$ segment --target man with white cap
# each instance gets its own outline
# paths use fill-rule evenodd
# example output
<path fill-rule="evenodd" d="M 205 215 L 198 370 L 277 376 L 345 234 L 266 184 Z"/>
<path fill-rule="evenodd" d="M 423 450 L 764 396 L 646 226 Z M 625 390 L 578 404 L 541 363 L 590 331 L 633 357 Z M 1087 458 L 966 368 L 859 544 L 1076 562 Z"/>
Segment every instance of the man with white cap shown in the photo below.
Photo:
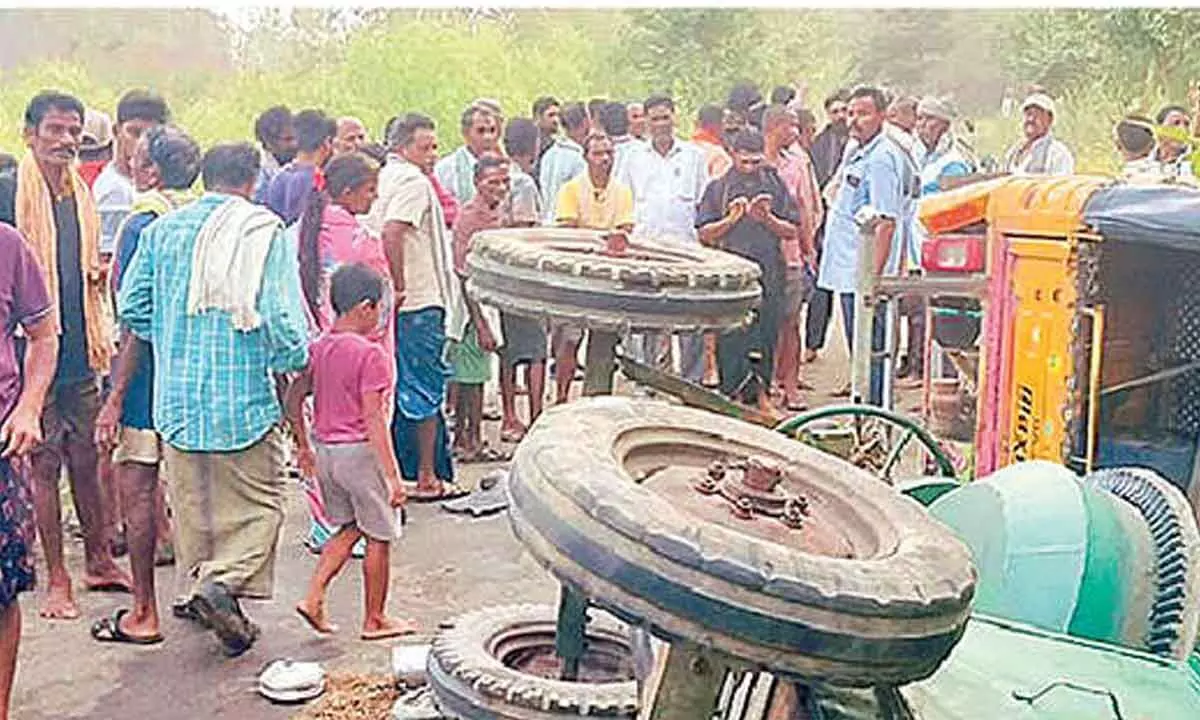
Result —
<path fill-rule="evenodd" d="M 107 114 L 92 108 L 86 108 L 79 149 L 79 173 L 91 188 L 99 175 L 113 158 L 114 144 L 111 118 Z"/>
<path fill-rule="evenodd" d="M 1055 138 L 1051 131 L 1055 116 L 1055 103 L 1047 94 L 1039 92 L 1028 96 L 1022 104 L 1024 140 L 1014 145 L 1005 155 L 1004 170 L 1014 175 L 1069 175 L 1074 173 L 1075 162 L 1072 154 L 1065 144 Z"/>
<path fill-rule="evenodd" d="M 922 197 L 951 188 L 957 184 L 951 179 L 967 177 L 975 171 L 975 162 L 966 149 L 957 140 L 950 129 L 957 115 L 948 101 L 940 98 L 926 97 L 921 100 L 917 107 L 917 123 L 914 129 L 918 142 L 916 149 L 918 163 L 920 167 L 920 193 Z"/>
<path fill-rule="evenodd" d="M 916 138 L 914 149 L 918 166 L 919 194 L 922 198 L 950 189 L 971 180 L 977 165 L 968 150 L 957 141 L 950 129 L 957 116 L 949 101 L 934 97 L 924 97 L 917 105 L 914 131 Z M 924 337 L 924 310 L 920 302 L 912 302 L 910 307 L 905 308 L 908 319 L 909 341 L 907 353 L 901 360 L 897 375 L 901 378 L 912 378 L 912 384 L 918 383 L 923 375 L 923 355 L 920 338 Z M 920 268 L 921 249 L 928 234 L 915 211 L 910 220 L 911 253 L 910 260 L 912 269 Z"/>

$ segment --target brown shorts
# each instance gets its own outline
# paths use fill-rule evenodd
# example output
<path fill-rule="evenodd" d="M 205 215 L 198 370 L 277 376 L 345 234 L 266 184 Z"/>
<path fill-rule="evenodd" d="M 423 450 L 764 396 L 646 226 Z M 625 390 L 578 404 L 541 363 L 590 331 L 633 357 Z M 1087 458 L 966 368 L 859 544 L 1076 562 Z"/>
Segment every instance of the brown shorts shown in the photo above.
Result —
<path fill-rule="evenodd" d="M 102 403 L 98 382 L 94 379 L 52 387 L 47 396 L 42 416 L 43 442 L 33 450 L 31 460 L 35 463 L 49 455 L 59 462 L 67 462 L 68 448 L 74 444 L 86 445 L 89 449 L 94 448 L 95 422 Z"/>
<path fill-rule="evenodd" d="M 799 314 L 804 304 L 810 295 L 815 285 L 812 275 L 805 266 L 798 267 L 787 267 L 785 277 L 785 289 L 783 301 L 783 312 L 785 318 Z"/>
<path fill-rule="evenodd" d="M 367 443 L 327 445 L 317 442 L 315 446 L 317 458 L 317 474 L 327 517 L 331 524 L 339 527 L 353 526 L 373 540 L 388 542 L 393 538 L 394 513 L 389 502 L 389 493 L 385 479 L 373 452 Z"/>
<path fill-rule="evenodd" d="M 132 463 L 151 465 L 158 465 L 162 458 L 161 440 L 155 431 L 150 430 L 122 427 L 119 433 L 117 445 L 113 453 L 112 462 L 117 464 Z"/>

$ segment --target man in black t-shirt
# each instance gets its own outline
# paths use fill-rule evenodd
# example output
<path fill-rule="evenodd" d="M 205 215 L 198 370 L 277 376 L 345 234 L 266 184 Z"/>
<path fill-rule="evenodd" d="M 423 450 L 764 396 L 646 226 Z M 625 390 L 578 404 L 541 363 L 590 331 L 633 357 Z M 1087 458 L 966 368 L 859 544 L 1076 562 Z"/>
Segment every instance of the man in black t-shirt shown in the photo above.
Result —
<path fill-rule="evenodd" d="M 42 416 L 43 441 L 30 453 L 31 481 L 37 512 L 38 533 L 47 565 L 47 579 L 39 613 L 45 618 L 69 620 L 80 615 L 64 560 L 59 481 L 63 465 L 67 467 L 75 508 L 83 530 L 85 551 L 84 587 L 93 591 L 129 592 L 130 577 L 114 563 L 108 541 L 113 520 L 104 506 L 104 489 L 98 476 L 98 457 L 93 428 L 100 405 L 99 377 L 108 373 L 112 352 L 112 317 L 107 302 L 108 289 L 98 254 L 100 221 L 88 187 L 73 166 L 78 152 L 84 112 L 82 102 L 69 95 L 47 90 L 32 99 L 25 111 L 25 139 L 29 149 L 14 175 L 0 176 L 0 219 L 19 228 L 46 278 L 59 329 L 57 366 Z"/>
<path fill-rule="evenodd" d="M 768 397 L 767 389 L 773 373 L 774 348 L 783 307 L 785 265 L 781 244 L 798 232 L 799 208 L 777 172 L 764 163 L 764 139 L 758 131 L 750 129 L 739 132 L 732 140 L 733 167 L 723 176 L 709 183 L 705 191 L 697 215 L 698 233 L 702 244 L 720 248 L 755 262 L 761 271 L 762 302 L 753 321 L 746 327 L 721 335 L 718 340 L 717 353 L 721 392 L 737 400 L 765 407 Z M 751 355 L 761 358 L 756 368 Z"/>

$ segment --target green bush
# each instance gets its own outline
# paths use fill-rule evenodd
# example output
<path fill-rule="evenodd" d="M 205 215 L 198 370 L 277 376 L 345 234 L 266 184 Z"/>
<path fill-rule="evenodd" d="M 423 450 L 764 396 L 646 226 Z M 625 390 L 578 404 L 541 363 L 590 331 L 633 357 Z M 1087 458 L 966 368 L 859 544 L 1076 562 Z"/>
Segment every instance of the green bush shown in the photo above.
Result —
<path fill-rule="evenodd" d="M 820 101 L 832 88 L 862 80 L 890 83 L 912 93 L 954 94 L 977 126 L 976 146 L 981 155 L 1000 156 L 1020 135 L 1019 116 L 1001 117 L 998 89 L 1045 82 L 1061 103 L 1055 132 L 1075 150 L 1080 172 L 1112 172 L 1118 166 L 1111 140 L 1112 123 L 1128 112 L 1151 113 L 1167 100 L 1182 101 L 1189 74 L 1200 67 L 1179 43 L 1200 26 L 1194 11 L 1120 10 L 1100 11 L 796 11 L 693 9 L 686 10 L 496 11 L 484 18 L 464 11 L 375 11 L 375 22 L 347 36 L 318 32 L 330 24 L 329 11 L 314 11 L 289 34 L 262 28 L 241 46 L 242 62 L 211 69 L 120 66 L 95 62 L 43 61 L 0 72 L 0 150 L 19 151 L 21 114 L 27 100 L 40 89 L 54 87 L 73 92 L 88 103 L 110 110 L 129 82 L 144 83 L 167 96 L 179 122 L 203 143 L 251 138 L 254 117 L 271 104 L 324 108 L 331 113 L 359 115 L 376 135 L 390 116 L 414 109 L 437 120 L 444 150 L 459 145 L 458 115 L 475 96 L 500 99 L 508 116 L 527 115 L 532 99 L 547 92 L 565 100 L 642 98 L 655 89 L 675 94 L 685 134 L 700 103 L 721 102 L 732 83 L 753 78 L 767 95 L 773 85 L 803 79 L 809 86 L 809 103 L 821 117 Z"/>

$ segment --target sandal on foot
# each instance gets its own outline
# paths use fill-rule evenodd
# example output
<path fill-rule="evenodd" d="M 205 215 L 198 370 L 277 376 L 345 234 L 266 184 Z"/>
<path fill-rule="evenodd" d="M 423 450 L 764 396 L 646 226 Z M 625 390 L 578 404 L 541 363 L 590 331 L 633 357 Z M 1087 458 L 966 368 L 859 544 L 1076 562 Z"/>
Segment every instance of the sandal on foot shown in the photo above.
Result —
<path fill-rule="evenodd" d="M 508 429 L 502 430 L 500 437 L 502 442 L 515 444 L 521 442 L 527 431 L 527 429 L 516 429 L 510 428 Z"/>
<path fill-rule="evenodd" d="M 422 488 L 418 486 L 411 489 L 407 489 L 406 493 L 408 501 L 416 503 L 426 503 L 435 502 L 444 499 L 444 490 L 441 488 Z"/>
<path fill-rule="evenodd" d="M 416 634 L 417 629 L 414 623 L 406 623 L 395 627 L 362 632 L 360 636 L 360 640 L 369 641 L 382 640 Z"/>
<path fill-rule="evenodd" d="M 316 617 L 309 613 L 307 609 L 299 605 L 294 608 L 296 612 L 317 635 L 324 636 L 331 635 L 335 633 L 337 629 L 336 625 L 327 623 L 322 628 Z"/>
<path fill-rule="evenodd" d="M 122 581 L 105 581 L 100 583 L 90 584 L 86 584 L 85 587 L 88 592 L 101 593 L 117 593 L 132 594 L 132 588 Z"/>
<path fill-rule="evenodd" d="M 444 482 L 441 495 L 438 500 L 449 500 L 466 496 L 471 494 L 472 490 L 455 482 Z"/>
<path fill-rule="evenodd" d="M 173 566 L 176 561 L 175 552 L 173 544 L 165 544 L 160 546 L 156 549 L 155 558 L 155 567 Z"/>
<path fill-rule="evenodd" d="M 97 621 L 91 626 L 90 633 L 94 640 L 104 643 L 119 643 L 146 646 L 160 644 L 164 639 L 160 632 L 152 636 L 139 637 L 128 634 L 120 626 L 121 619 L 131 611 L 127 608 L 119 608 L 113 612 L 111 616 Z"/>
<path fill-rule="evenodd" d="M 511 454 L 489 446 L 486 444 L 473 453 L 465 454 L 456 460 L 462 464 L 489 463 L 504 462 L 511 459 Z M 442 499 L 445 499 L 444 494 Z"/>

